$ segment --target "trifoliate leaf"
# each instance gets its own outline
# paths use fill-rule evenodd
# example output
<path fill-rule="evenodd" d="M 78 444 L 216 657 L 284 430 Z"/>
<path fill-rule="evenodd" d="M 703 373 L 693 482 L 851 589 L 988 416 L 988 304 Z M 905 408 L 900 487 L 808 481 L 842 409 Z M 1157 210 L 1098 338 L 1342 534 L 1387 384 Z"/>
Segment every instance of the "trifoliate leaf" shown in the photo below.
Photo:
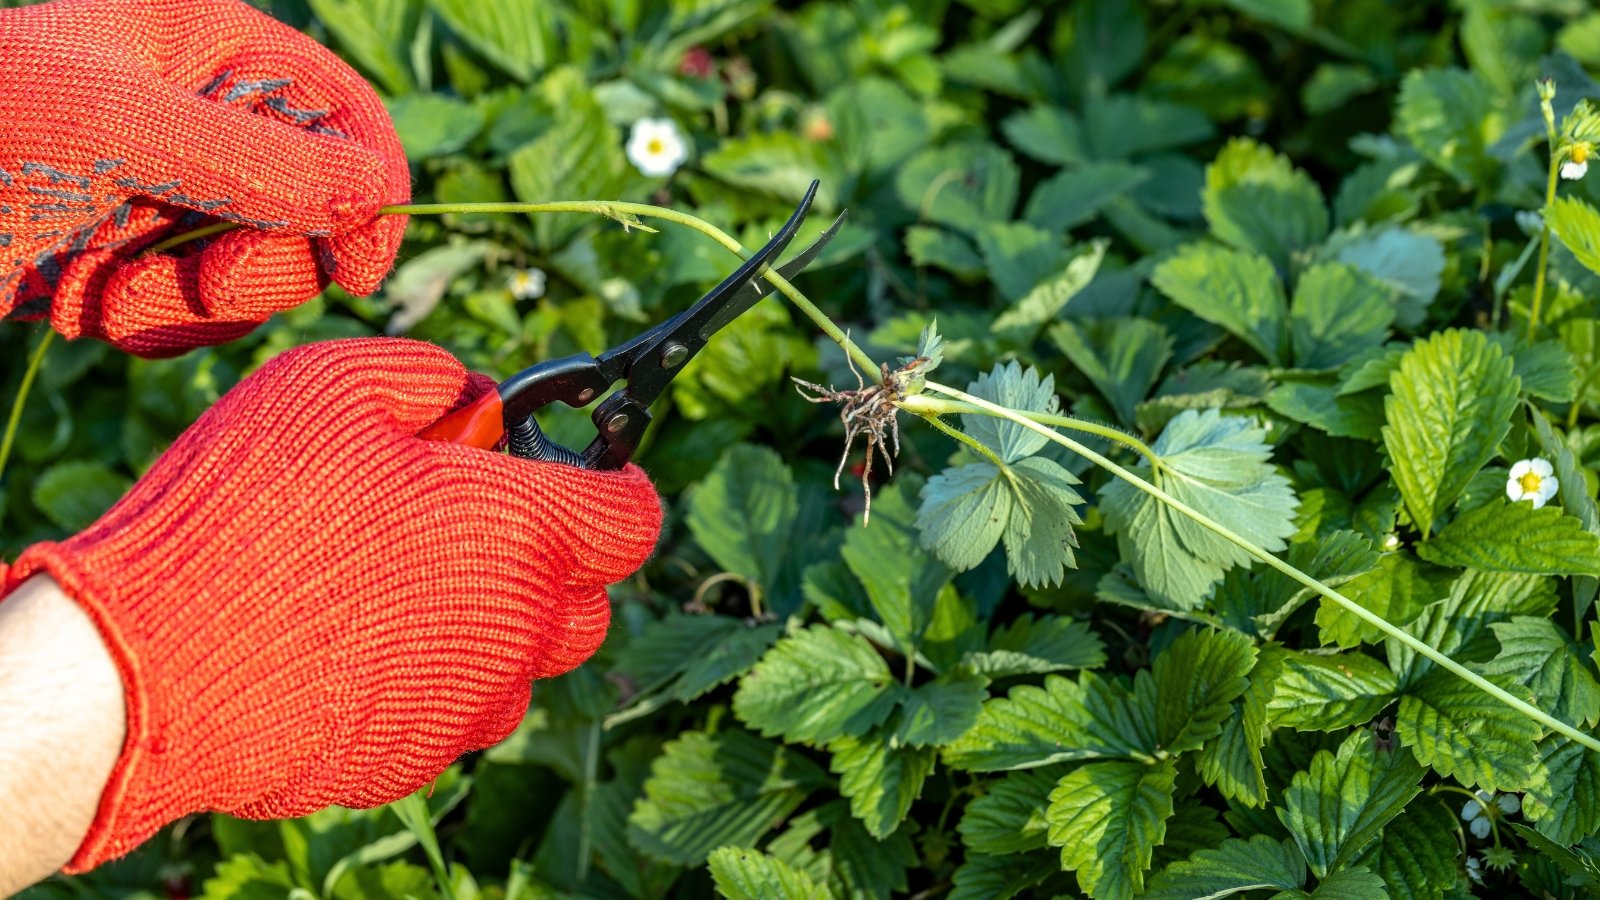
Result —
<path fill-rule="evenodd" d="M 1055 393 L 1053 375 L 1043 375 L 1034 367 L 1024 368 L 1014 361 L 997 366 L 968 385 L 966 392 L 1001 406 L 1017 410 L 1055 414 L 1060 413 L 1060 402 Z M 1010 421 L 987 415 L 963 414 L 962 421 L 964 432 L 997 453 L 1005 463 L 1010 464 L 1039 452 L 1049 441 L 1045 436 Z"/>
<path fill-rule="evenodd" d="M 1448 585 L 1445 599 L 1425 609 L 1405 630 L 1423 642 L 1459 662 L 1488 662 L 1500 647 L 1489 629 L 1491 625 L 1519 615 L 1549 617 L 1556 605 L 1555 581 L 1551 579 L 1527 575 L 1483 572 L 1469 570 Z M 1394 639 L 1385 642 L 1388 661 L 1398 677 L 1401 690 L 1406 690 L 1424 675 L 1435 670 L 1435 663 Z"/>
<path fill-rule="evenodd" d="M 1288 310 L 1282 287 L 1271 261 L 1266 256 L 1204 244 L 1195 244 L 1184 249 L 1160 264 L 1151 275 L 1151 283 L 1174 302 L 1199 317 L 1222 327 L 1256 350 L 1273 366 L 1285 362 Z"/>
<path fill-rule="evenodd" d="M 692 657 L 670 693 L 674 699 L 687 703 L 749 671 L 781 636 L 782 626 L 776 622 L 750 626 L 740 621 L 740 627 L 715 643 L 702 645 L 690 651 Z"/>
<path fill-rule="evenodd" d="M 1055 762 L 1122 756 L 1147 759 L 1156 741 L 1152 684 L 1145 689 L 1146 702 L 1140 702 L 1114 683 L 1096 677 L 1092 672 L 1083 672 L 1078 683 L 1059 676 L 1046 676 L 1043 686 L 1023 685 L 1014 688 L 1007 697 L 987 700 L 974 727 L 942 751 L 948 766 L 969 771 L 999 771 L 1048 765 Z"/>
<path fill-rule="evenodd" d="M 1036 287 L 1069 267 L 1069 253 L 1058 235 L 1026 222 L 1001 221 L 986 223 L 975 232 L 976 242 L 986 265 L 986 271 L 1002 298 L 1009 302 L 1020 301 Z M 1098 262 L 1096 258 L 1087 272 L 1080 279 L 1086 283 Z"/>
<path fill-rule="evenodd" d="M 1439 900 L 1456 878 L 1458 856 L 1457 827 L 1454 811 L 1436 797 L 1428 797 L 1413 802 L 1384 828 L 1381 841 L 1357 861 L 1382 877 L 1387 888 L 1386 896 L 1398 900 Z"/>
<path fill-rule="evenodd" d="M 848 898 L 885 898 L 907 891 L 907 870 L 919 861 L 909 835 L 910 828 L 902 828 L 883 840 L 874 838 L 843 802 L 825 805 L 818 810 L 817 818 L 831 834 L 833 839 L 830 850 L 834 866 L 834 881 L 842 895 Z"/>
<path fill-rule="evenodd" d="M 1421 565 L 1404 553 L 1390 553 L 1380 556 L 1374 569 L 1350 580 L 1340 587 L 1341 593 L 1377 615 L 1398 626 L 1409 625 L 1427 606 L 1444 597 L 1448 584 L 1443 572 Z M 1347 648 L 1381 640 L 1384 636 L 1377 628 L 1330 600 L 1322 597 L 1315 621 L 1319 628 L 1321 642 Z"/>
<path fill-rule="evenodd" d="M 1198 897 L 1219 898 L 1259 889 L 1299 890 L 1306 880 L 1306 863 L 1300 852 L 1292 842 L 1263 835 L 1256 835 L 1248 839 L 1230 839 L 1213 849 L 1198 851 L 1185 860 L 1173 863 L 1150 880 L 1149 890 L 1141 896 L 1143 900 L 1193 900 Z"/>
<path fill-rule="evenodd" d="M 1096 158 L 1131 158 L 1162 150 L 1175 148 L 1211 138 L 1216 130 L 1204 112 L 1192 106 L 1154 99 L 1140 94 L 1114 93 L 1105 96 L 1092 91 L 1084 107 L 1085 132 L 1092 156 Z"/>
<path fill-rule="evenodd" d="M 1523 799 L 1523 813 L 1528 820 L 1536 823 L 1538 831 L 1559 844 L 1574 844 L 1600 831 L 1600 755 L 1559 734 L 1550 734 L 1540 742 L 1540 753 L 1543 764 L 1536 782 L 1528 787 Z"/>
<path fill-rule="evenodd" d="M 1542 730 L 1539 723 L 1445 669 L 1434 669 L 1411 686 L 1400 700 L 1394 729 L 1400 742 L 1411 749 L 1417 760 L 1445 777 L 1453 777 L 1466 787 L 1478 787 L 1491 791 L 1521 791 L 1533 783 L 1538 771 L 1538 755 L 1535 744 Z M 1531 700 L 1531 692 L 1502 675 L 1489 680 L 1525 700 Z"/>
<path fill-rule="evenodd" d="M 1295 168 L 1288 158 L 1247 138 L 1237 138 L 1229 142 L 1206 170 L 1206 184 L 1202 197 L 1205 216 L 1214 234 L 1221 240 L 1238 248 L 1265 254 L 1281 272 L 1288 270 L 1292 254 L 1320 242 L 1328 232 L 1328 213 L 1317 185 L 1306 173 Z"/>
<path fill-rule="evenodd" d="M 643 694 L 659 689 L 675 699 L 688 702 L 747 671 L 781 635 L 781 626 L 775 622 L 752 626 L 732 617 L 704 615 L 673 615 L 647 625 L 641 634 L 628 644 L 627 651 L 619 660 L 618 670 L 628 675 Z"/>
<path fill-rule="evenodd" d="M 969 851 L 987 854 L 1011 854 L 1046 847 L 1048 825 L 1046 813 L 1051 793 L 1064 773 L 1062 766 L 1014 772 L 985 783 L 985 792 L 967 804 L 958 828 Z"/>
<path fill-rule="evenodd" d="M 940 676 L 937 680 L 912 688 L 905 694 L 895 735 L 898 742 L 914 747 L 941 746 L 959 738 L 976 722 L 984 701 L 988 698 L 988 678 L 965 673 L 958 669 Z"/>
<path fill-rule="evenodd" d="M 770 448 L 744 444 L 729 447 L 689 498 L 686 520 L 697 542 L 720 567 L 755 582 L 770 595 L 779 589 L 781 575 L 789 574 L 799 579 L 791 564 L 794 529 L 800 514 L 798 489 L 788 468 Z"/>
<path fill-rule="evenodd" d="M 1054 762 L 1116 756 L 1149 761 L 1158 753 L 1176 754 L 1192 750 L 1219 733 L 1233 703 L 1248 687 L 1247 675 L 1254 664 L 1255 650 L 1248 638 L 1233 632 L 1193 633 L 1181 636 L 1157 658 L 1151 670 L 1138 673 L 1131 691 L 1086 671 L 1077 683 L 1054 676 L 1047 677 L 1043 687 L 1020 685 L 1008 696 L 986 702 L 976 725 L 944 750 L 947 761 L 953 767 L 977 771 L 994 771 L 1043 765 Z"/>
<path fill-rule="evenodd" d="M 512 189 L 518 200 L 531 203 L 550 201 L 566 196 L 618 197 L 632 174 L 615 128 L 607 121 L 603 107 L 579 69 L 568 67 L 556 70 L 539 84 L 541 99 L 560 112 L 551 125 L 507 155 L 506 160 Z M 534 216 L 531 223 L 541 249 L 558 249 L 590 221 L 576 214 Z M 473 10 L 481 10 L 493 18 L 503 13 L 514 17 L 545 16 L 533 7 L 490 7 L 459 0 L 450 0 L 450 5 L 460 10 L 463 17 L 470 17 Z M 523 47 L 538 46 L 533 41 Z"/>
<path fill-rule="evenodd" d="M 1339 367 L 1362 352 L 1382 345 L 1395 315 L 1387 287 L 1353 266 L 1337 263 L 1319 263 L 1301 275 L 1295 291 L 1289 320 L 1290 342 L 1296 367 L 1304 369 L 1327 369 Z"/>
<path fill-rule="evenodd" d="M 1081 126 L 1070 111 L 1057 107 L 1036 106 L 1009 115 L 1000 125 L 1007 139 L 1023 153 L 1041 162 L 1054 165 L 1071 165 L 1086 162 Z"/>
<path fill-rule="evenodd" d="M 1569 195 L 1558 198 L 1545 209 L 1545 216 L 1552 233 L 1574 256 L 1579 262 L 1592 271 L 1600 273 L 1600 211 L 1581 198 Z"/>
<path fill-rule="evenodd" d="M 1048 587 L 1060 584 L 1067 569 L 1076 566 L 1073 550 L 1078 544 L 1073 528 L 1082 522 L 1074 507 L 1084 502 L 1072 487 L 1081 481 L 1056 462 L 1040 457 L 1032 457 L 1011 465 L 1012 479 L 1007 480 L 1015 501 L 1002 536 L 1009 572 L 1017 583 L 1025 587 Z"/>
<path fill-rule="evenodd" d="M 1088 378 L 1112 406 L 1123 426 L 1136 426 L 1136 406 L 1150 394 L 1172 354 L 1173 342 L 1164 327 L 1148 318 L 1105 317 L 1074 322 L 1065 321 L 1052 326 L 1049 337 L 1074 366 Z"/>
<path fill-rule="evenodd" d="M 1189 631 L 1179 637 L 1155 659 L 1151 672 L 1155 686 L 1159 749 L 1174 755 L 1196 749 L 1220 733 L 1223 720 L 1229 716 L 1232 702 L 1243 694 L 1249 685 L 1248 676 L 1256 662 L 1256 651 L 1249 637 L 1230 631 Z"/>
<path fill-rule="evenodd" d="M 953 569 L 965 570 L 980 564 L 1000 541 L 1004 539 L 1009 571 L 1024 586 L 1048 586 L 1060 583 L 1066 568 L 1074 565 L 1072 550 L 1077 541 L 1072 529 L 1081 521 L 1074 507 L 1084 501 L 1072 488 L 1080 481 L 1057 463 L 1037 457 L 1023 460 L 1003 471 L 987 461 L 950 468 L 928 480 L 923 490 L 923 502 L 917 518 L 922 544 Z"/>
<path fill-rule="evenodd" d="M 1436 518 L 1445 513 L 1482 466 L 1490 460 L 1509 430 L 1519 388 L 1510 359 L 1480 332 L 1453 328 L 1418 341 L 1405 355 L 1390 380 L 1391 392 L 1385 401 L 1386 419 L 1383 436 L 1395 481 L 1418 529 L 1427 536 Z"/>
<path fill-rule="evenodd" d="M 1428 309 L 1439 291 L 1446 260 L 1444 248 L 1436 237 L 1394 226 L 1330 241 L 1330 248 L 1339 261 L 1356 266 L 1390 288 L 1395 293 L 1396 327 L 1415 330 L 1425 320 Z"/>
<path fill-rule="evenodd" d="M 1417 555 L 1436 564 L 1492 571 L 1555 575 L 1600 575 L 1600 536 L 1585 530 L 1578 519 L 1564 514 L 1562 508 L 1550 505 L 1535 510 L 1530 502 L 1510 502 L 1502 498 L 1467 511 L 1445 526 L 1434 538 L 1418 545 Z"/>
<path fill-rule="evenodd" d="M 986 141 L 926 149 L 916 154 L 899 168 L 895 181 L 896 192 L 904 205 L 927 221 L 970 231 L 990 222 L 1009 221 L 1016 205 L 1020 175 L 1017 165 L 1009 153 Z"/>
<path fill-rule="evenodd" d="M 1173 793 L 1177 770 L 1172 760 L 1153 765 L 1130 762 L 1100 762 L 1087 764 L 1063 777 L 1052 792 L 1046 817 L 1049 824 L 1048 843 L 1061 848 L 1061 867 L 1075 872 L 1084 891 L 1095 900 L 1131 898 L 1142 891 L 1154 848 L 1165 840 L 1166 821 L 1173 813 Z"/>
<path fill-rule="evenodd" d="M 882 840 L 894 832 L 921 791 L 923 784 L 935 766 L 935 752 L 931 749 L 891 747 L 888 741 L 875 737 L 860 738 L 845 736 L 828 745 L 833 754 L 831 770 L 840 777 L 840 793 L 851 800 L 851 811 L 875 838 Z"/>
<path fill-rule="evenodd" d="M 1266 689 L 1249 689 L 1241 700 L 1234 703 L 1229 718 L 1224 721 L 1219 735 L 1202 746 L 1195 758 L 1196 771 L 1207 784 L 1214 785 L 1222 796 L 1251 807 L 1259 807 L 1266 803 L 1267 795 L 1262 749 L 1270 729 L 1266 719 L 1265 707 Z M 1262 668 L 1258 660 L 1257 670 Z"/>
<path fill-rule="evenodd" d="M 1223 621 L 1236 630 L 1270 639 L 1288 618 L 1313 594 L 1312 590 L 1275 569 L 1258 572 L 1235 568 L 1228 573 L 1214 595 L 1212 606 Z M 1301 541 L 1290 546 L 1287 556 L 1289 564 L 1329 587 L 1339 587 L 1377 566 L 1378 554 L 1364 537 L 1348 530 L 1339 530 L 1325 535 L 1317 541 Z"/>
<path fill-rule="evenodd" d="M 832 892 L 817 884 L 806 874 L 771 856 L 754 850 L 725 847 L 712 852 L 707 859 L 718 894 L 730 900 L 814 900 L 833 896 Z"/>
<path fill-rule="evenodd" d="M 1357 653 L 1329 654 L 1308 653 L 1273 647 L 1263 654 L 1262 663 L 1252 675 L 1252 681 L 1267 685 L 1266 714 L 1272 726 L 1306 730 L 1331 731 L 1367 722 L 1391 702 L 1397 679 L 1388 667 L 1372 657 Z"/>
<path fill-rule="evenodd" d="M 1023 215 L 1025 220 L 1049 231 L 1061 233 L 1091 221 L 1110 201 L 1133 190 L 1150 179 L 1153 173 L 1148 169 L 1123 162 L 1091 162 L 1078 167 L 1060 172 L 1040 183 L 1030 196 Z"/>
<path fill-rule="evenodd" d="M 1183 411 L 1170 422 L 1152 448 L 1163 464 L 1159 486 L 1182 501 L 1272 553 L 1286 548 L 1286 539 L 1295 532 L 1293 517 L 1298 503 L 1287 480 L 1271 466 L 1264 432 L 1249 420 L 1208 412 Z M 1242 550 L 1135 487 L 1118 480 L 1102 490 L 1101 508 L 1106 524 L 1146 591 L 1178 609 L 1198 608 L 1227 569 L 1252 560 Z M 1140 477 L 1151 478 L 1148 464 L 1135 468 Z"/>
<path fill-rule="evenodd" d="M 1382 397 L 1375 392 L 1344 395 L 1339 393 L 1331 378 L 1313 373 L 1287 372 L 1281 374 L 1279 383 L 1265 398 L 1268 406 L 1280 415 L 1336 437 L 1350 437 L 1375 442 L 1381 439 L 1383 420 Z"/>
<path fill-rule="evenodd" d="M 1474 73 L 1459 69 L 1413 69 L 1402 81 L 1399 100 L 1395 113 L 1395 130 L 1404 135 L 1419 153 L 1463 184 L 1486 184 L 1492 181 L 1498 165 L 1488 152 L 1488 145 L 1498 138 L 1504 126 L 1496 115 L 1494 100 L 1487 85 Z"/>
<path fill-rule="evenodd" d="M 1295 774 L 1285 792 L 1277 816 L 1290 833 L 1313 872 L 1320 878 L 1344 867 L 1377 839 L 1385 824 L 1399 814 L 1420 791 L 1419 782 L 1424 771 L 1405 752 L 1378 750 L 1373 735 L 1360 729 L 1342 742 L 1336 755 L 1325 750 L 1315 754 L 1308 770 Z"/>
<path fill-rule="evenodd" d="M 1500 653 L 1484 667 L 1485 674 L 1506 676 L 1532 690 L 1540 708 L 1563 721 L 1579 727 L 1593 726 L 1600 721 L 1600 685 L 1587 659 L 1588 655 L 1552 619 L 1518 616 L 1506 621 L 1489 625 L 1501 647 Z"/>
<path fill-rule="evenodd" d="M 1087 625 L 1065 616 L 1049 616 L 1036 621 L 1031 614 L 1025 614 L 996 631 L 991 637 L 986 651 L 969 653 L 962 660 L 963 666 L 992 679 L 1024 674 L 1043 674 L 1067 669 L 1096 668 L 1105 663 L 1105 645 Z"/>
<path fill-rule="evenodd" d="M 1574 398 L 1578 375 L 1576 361 L 1572 353 L 1557 340 L 1548 340 L 1529 345 L 1513 346 L 1516 337 L 1507 331 L 1493 335 L 1502 343 L 1502 349 L 1512 352 L 1514 370 L 1520 381 L 1522 391 L 1530 396 L 1559 403 L 1569 402 Z"/>
<path fill-rule="evenodd" d="M 786 741 L 825 743 L 846 735 L 861 735 L 884 720 L 897 704 L 903 690 L 880 654 L 863 638 L 828 626 L 820 625 L 802 629 L 779 641 L 742 681 L 732 703 L 735 715 L 766 736 L 782 736 Z"/>
<path fill-rule="evenodd" d="M 1016 503 L 1010 484 L 999 469 L 986 461 L 946 469 L 926 481 L 917 520 L 921 544 L 945 564 L 956 571 L 965 571 L 983 562 L 1001 539 Z"/>
<path fill-rule="evenodd" d="M 1095 279 L 1104 257 L 1108 244 L 1103 238 L 1090 243 L 1077 251 L 1070 261 L 1056 267 L 1057 271 L 1035 280 L 1007 309 L 994 319 L 990 327 L 992 332 L 999 334 L 1014 333 L 1022 340 L 1032 337 L 1033 330 L 1055 319 L 1069 303 Z"/>
<path fill-rule="evenodd" d="M 847 533 L 840 555 L 866 591 L 870 603 L 903 652 L 914 653 L 932 617 L 937 599 L 955 573 L 919 549 L 912 499 L 923 486 L 919 478 L 902 476 L 876 496 L 871 524 L 855 527 Z"/>
<path fill-rule="evenodd" d="M 812 790 L 826 782 L 826 775 L 809 761 L 777 745 L 737 730 L 724 729 L 715 735 L 691 731 L 666 744 L 654 762 L 641 799 L 629 816 L 629 841 L 648 855 L 683 865 L 699 865 L 711 851 L 721 847 L 749 847 L 803 803 Z"/>
<path fill-rule="evenodd" d="M 1045 852 L 1038 851 L 1021 856 L 990 856 L 970 853 L 952 876 L 953 887 L 947 900 L 1005 900 L 1020 895 L 1060 869 L 1057 854 L 1053 851 Z"/>
<path fill-rule="evenodd" d="M 968 238 L 942 228 L 923 226 L 910 226 L 904 233 L 905 252 L 914 264 L 920 267 L 936 267 L 960 278 L 978 278 L 985 273 L 985 262 Z"/>

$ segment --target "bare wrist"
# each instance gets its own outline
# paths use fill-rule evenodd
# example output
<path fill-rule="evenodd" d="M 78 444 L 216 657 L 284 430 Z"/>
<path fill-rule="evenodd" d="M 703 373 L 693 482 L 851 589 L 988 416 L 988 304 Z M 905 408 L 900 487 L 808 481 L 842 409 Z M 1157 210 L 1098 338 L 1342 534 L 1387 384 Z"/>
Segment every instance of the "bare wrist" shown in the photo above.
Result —
<path fill-rule="evenodd" d="M 7 724 L 0 732 L 0 807 L 12 811 L 0 821 L 0 896 L 7 896 L 60 869 L 72 858 L 94 819 L 103 788 L 122 748 L 125 732 L 124 689 L 112 658 L 91 618 L 48 577 L 36 575 L 0 601 L 0 720 Z"/>

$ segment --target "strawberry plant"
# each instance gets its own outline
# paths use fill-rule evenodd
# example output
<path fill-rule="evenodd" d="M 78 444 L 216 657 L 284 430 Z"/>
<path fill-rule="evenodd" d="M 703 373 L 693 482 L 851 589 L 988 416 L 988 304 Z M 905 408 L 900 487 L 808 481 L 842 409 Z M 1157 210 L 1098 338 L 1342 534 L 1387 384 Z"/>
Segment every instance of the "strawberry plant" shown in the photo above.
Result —
<path fill-rule="evenodd" d="M 538 687 L 518 733 L 395 807 L 260 824 L 216 817 L 182 823 L 123 863 L 31 894 L 169 892 L 219 897 L 807 897 L 1584 896 L 1600 891 L 1600 679 L 1594 664 L 1600 555 L 1595 466 L 1600 453 L 1600 202 L 1585 171 L 1600 134 L 1600 18 L 1578 4 L 1307 2 L 856 3 L 496 4 L 305 0 L 272 7 L 337 48 L 384 92 L 414 166 L 417 199 L 451 211 L 415 221 L 401 266 L 374 299 L 328 294 L 233 345 L 162 362 L 127 360 L 85 343 L 44 346 L 0 495 L 9 550 L 88 523 L 211 401 L 264 357 L 303 341 L 384 331 L 440 341 L 477 369 L 503 375 L 541 357 L 599 349 L 682 306 L 780 221 L 814 177 L 822 213 L 850 209 L 849 223 L 808 274 L 728 327 L 675 383 L 639 456 L 668 499 L 669 526 L 656 560 L 614 592 L 614 632 L 589 665 Z M 40 345 L 36 329 L 6 324 L 0 338 L 19 361 Z M 549 433 L 581 445 L 587 416 L 551 411 Z M 680 210 L 647 235 L 629 201 Z M 530 216 L 529 203 L 616 201 L 567 207 Z"/>

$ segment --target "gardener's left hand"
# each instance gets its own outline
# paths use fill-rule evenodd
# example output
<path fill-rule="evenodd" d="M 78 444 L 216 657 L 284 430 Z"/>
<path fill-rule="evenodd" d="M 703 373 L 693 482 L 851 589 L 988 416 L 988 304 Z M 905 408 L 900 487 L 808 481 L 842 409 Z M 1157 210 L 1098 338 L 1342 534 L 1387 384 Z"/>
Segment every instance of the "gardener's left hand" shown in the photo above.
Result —
<path fill-rule="evenodd" d="M 311 299 L 331 280 L 353 293 L 370 294 L 390 269 L 405 226 L 404 216 L 378 217 L 379 206 L 408 201 L 410 170 L 382 102 L 362 78 L 326 48 L 238 0 L 56 0 L 0 14 L 0 182 L 0 316 L 44 317 L 67 337 L 96 337 L 142 356 L 164 356 L 242 336 L 275 312 Z M 144 256 L 139 253 L 160 239 L 219 219 L 246 225 L 205 244 Z"/>

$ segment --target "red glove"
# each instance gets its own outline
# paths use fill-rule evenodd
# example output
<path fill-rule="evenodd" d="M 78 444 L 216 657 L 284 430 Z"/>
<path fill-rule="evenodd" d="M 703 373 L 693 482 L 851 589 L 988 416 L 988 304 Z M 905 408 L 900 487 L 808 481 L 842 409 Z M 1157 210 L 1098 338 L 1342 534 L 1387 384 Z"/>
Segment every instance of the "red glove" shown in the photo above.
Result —
<path fill-rule="evenodd" d="M 6 593 L 36 572 L 46 572 L 93 617 L 117 663 L 125 686 L 128 736 L 89 833 L 66 871 L 83 871 L 127 852 L 178 816 L 209 809 L 254 818 L 300 816 L 332 804 L 364 808 L 398 799 L 431 780 L 462 753 L 499 743 L 525 715 L 532 679 L 556 676 L 582 663 L 602 643 L 610 614 L 604 585 L 626 577 L 649 555 L 659 532 L 662 507 L 641 470 L 599 473 L 414 437 L 415 432 L 487 387 L 439 347 L 398 339 L 359 339 L 304 346 L 272 359 L 202 416 L 101 520 L 71 539 L 28 548 L 6 576 Z"/>
<path fill-rule="evenodd" d="M 369 86 L 329 50 L 238 0 L 59 0 L 0 13 L 0 239 L 0 316 L 49 317 L 66 337 L 97 337 L 139 355 L 162 356 L 242 336 L 273 313 L 310 299 L 332 279 L 356 294 L 373 292 L 393 262 L 405 225 L 404 217 L 374 217 L 379 206 L 409 200 L 409 168 L 386 111 Z M 192 245 L 144 258 L 137 253 L 157 240 L 220 218 L 250 225 L 199 247 Z"/>

